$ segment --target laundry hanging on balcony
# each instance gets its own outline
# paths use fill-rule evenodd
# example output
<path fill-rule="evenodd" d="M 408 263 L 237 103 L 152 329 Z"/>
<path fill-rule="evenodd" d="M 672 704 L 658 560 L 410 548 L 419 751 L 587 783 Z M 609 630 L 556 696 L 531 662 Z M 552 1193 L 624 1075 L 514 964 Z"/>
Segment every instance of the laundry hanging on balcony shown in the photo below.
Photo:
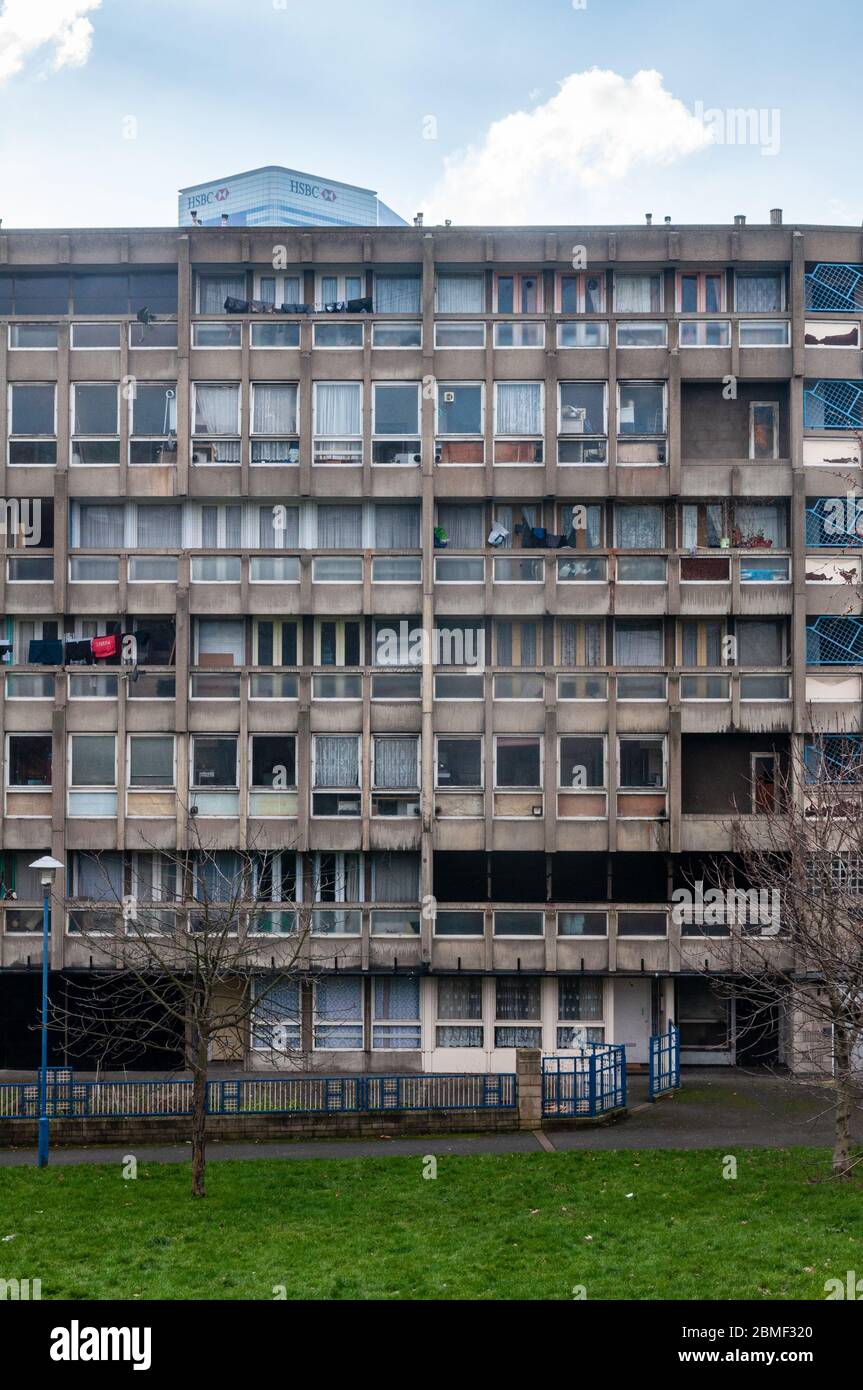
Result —
<path fill-rule="evenodd" d="M 249 300 L 228 296 L 223 303 L 226 313 L 276 314 L 353 313 L 372 313 L 373 301 L 371 296 L 354 299 L 334 301 L 317 305 L 308 305 L 304 303 L 284 303 L 280 305 L 260 300 Z"/>

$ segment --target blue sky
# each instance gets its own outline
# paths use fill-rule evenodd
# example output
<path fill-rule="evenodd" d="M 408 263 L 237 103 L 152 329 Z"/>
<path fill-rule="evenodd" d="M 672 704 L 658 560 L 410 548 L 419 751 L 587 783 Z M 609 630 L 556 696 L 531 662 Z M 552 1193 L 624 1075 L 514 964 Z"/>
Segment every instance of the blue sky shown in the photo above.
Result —
<path fill-rule="evenodd" d="M 648 210 L 659 220 L 728 222 L 739 211 L 760 222 L 778 205 L 788 221 L 863 223 L 860 141 L 863 107 L 858 62 L 863 29 L 861 0 L 609 0 L 534 0 L 284 0 L 5 0 L 0 0 L 0 212 L 4 226 L 174 225 L 177 188 L 273 162 L 374 188 L 407 219 L 422 209 L 435 222 L 640 222 Z M 756 112 L 744 142 L 733 114 L 738 109 Z"/>

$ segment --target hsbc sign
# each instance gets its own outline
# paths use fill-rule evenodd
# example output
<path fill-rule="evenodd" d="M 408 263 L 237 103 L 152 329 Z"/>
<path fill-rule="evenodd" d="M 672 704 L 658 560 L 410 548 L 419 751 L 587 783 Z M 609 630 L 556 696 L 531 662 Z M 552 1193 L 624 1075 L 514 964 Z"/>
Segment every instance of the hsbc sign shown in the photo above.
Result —
<path fill-rule="evenodd" d="M 218 189 L 192 195 L 188 199 L 188 208 L 195 208 L 218 202 L 222 202 L 226 200 L 230 197 L 230 188 L 223 186 Z"/>
<path fill-rule="evenodd" d="M 299 195 L 331 203 L 337 202 L 337 195 L 333 188 L 300 180 L 291 179 L 289 186 L 290 192 Z"/>

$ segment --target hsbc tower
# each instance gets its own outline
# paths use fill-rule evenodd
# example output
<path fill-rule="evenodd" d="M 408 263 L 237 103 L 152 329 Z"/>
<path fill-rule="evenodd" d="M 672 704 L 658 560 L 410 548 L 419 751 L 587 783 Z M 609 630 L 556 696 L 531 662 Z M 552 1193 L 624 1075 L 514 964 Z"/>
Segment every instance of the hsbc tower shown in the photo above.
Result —
<path fill-rule="evenodd" d="M 280 166 L 265 167 L 180 189 L 178 199 L 179 225 L 272 226 L 371 226 L 406 225 L 405 221 L 382 201 L 375 191 Z"/>

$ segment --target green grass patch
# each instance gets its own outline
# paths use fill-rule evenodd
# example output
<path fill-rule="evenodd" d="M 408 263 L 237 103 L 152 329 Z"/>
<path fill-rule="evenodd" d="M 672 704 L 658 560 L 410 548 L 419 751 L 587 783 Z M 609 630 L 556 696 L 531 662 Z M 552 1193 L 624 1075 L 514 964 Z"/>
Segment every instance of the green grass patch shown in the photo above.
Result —
<path fill-rule="evenodd" d="M 828 1173 L 827 1155 L 814 1149 L 739 1151 L 737 1180 L 723 1179 L 723 1151 L 580 1152 L 439 1158 L 436 1180 L 424 1180 L 422 1158 L 217 1161 L 208 1166 L 208 1198 L 197 1202 L 188 1197 L 189 1167 L 177 1164 L 140 1164 L 137 1180 L 124 1180 L 120 1164 L 0 1169 L 0 1239 L 0 1277 L 41 1278 L 43 1299 L 272 1299 L 274 1286 L 284 1286 L 288 1299 L 570 1299 L 582 1284 L 589 1299 L 823 1299 L 825 1280 L 863 1269 L 863 1206 L 860 1187 L 810 1180 Z"/>

